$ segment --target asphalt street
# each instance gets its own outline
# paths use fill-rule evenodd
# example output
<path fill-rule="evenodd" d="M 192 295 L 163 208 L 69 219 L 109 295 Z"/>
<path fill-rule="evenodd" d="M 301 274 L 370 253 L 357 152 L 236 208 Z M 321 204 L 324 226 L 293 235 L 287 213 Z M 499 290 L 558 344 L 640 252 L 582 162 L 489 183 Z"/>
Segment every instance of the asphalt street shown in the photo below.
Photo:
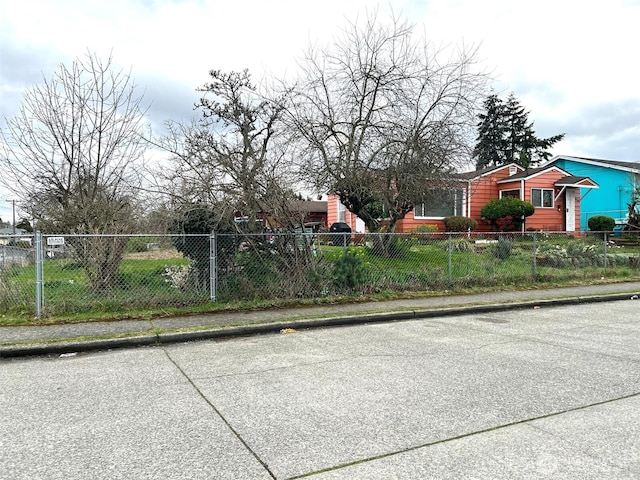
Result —
<path fill-rule="evenodd" d="M 111 479 L 124 478 L 281 479 L 306 477 L 321 479 L 527 478 L 640 479 L 640 326 L 637 300 L 485 313 L 316 329 L 110 351 L 0 359 L 0 479 Z"/>

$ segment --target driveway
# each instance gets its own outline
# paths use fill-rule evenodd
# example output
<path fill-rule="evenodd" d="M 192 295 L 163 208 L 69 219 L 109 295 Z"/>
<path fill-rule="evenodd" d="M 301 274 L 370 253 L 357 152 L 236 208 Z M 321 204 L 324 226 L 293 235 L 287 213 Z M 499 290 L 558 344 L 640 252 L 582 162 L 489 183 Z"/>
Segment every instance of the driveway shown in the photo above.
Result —
<path fill-rule="evenodd" d="M 623 301 L 332 328 L 75 355 L 0 360 L 0 478 L 105 478 L 281 479 L 308 476 L 315 479 L 426 478 L 581 478 L 640 478 L 640 324 L 637 301 Z"/>

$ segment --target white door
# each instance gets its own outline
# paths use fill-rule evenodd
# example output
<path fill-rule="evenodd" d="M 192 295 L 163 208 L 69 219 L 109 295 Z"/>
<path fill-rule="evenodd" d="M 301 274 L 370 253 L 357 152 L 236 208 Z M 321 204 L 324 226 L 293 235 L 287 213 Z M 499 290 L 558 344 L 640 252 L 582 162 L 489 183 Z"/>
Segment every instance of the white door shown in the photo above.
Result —
<path fill-rule="evenodd" d="M 575 188 L 567 188 L 565 192 L 565 206 L 566 210 L 565 219 L 565 231 L 575 231 Z"/>

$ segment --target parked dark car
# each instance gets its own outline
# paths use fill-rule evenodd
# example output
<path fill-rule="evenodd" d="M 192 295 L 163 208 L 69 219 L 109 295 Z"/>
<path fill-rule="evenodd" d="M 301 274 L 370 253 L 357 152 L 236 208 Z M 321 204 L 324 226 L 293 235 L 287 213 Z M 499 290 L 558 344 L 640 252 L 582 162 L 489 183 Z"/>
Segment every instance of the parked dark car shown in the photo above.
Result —
<path fill-rule="evenodd" d="M 350 244 L 351 240 L 351 235 L 352 230 L 350 226 L 343 222 L 336 222 L 331 225 L 329 229 L 330 233 L 330 240 L 333 246 L 345 246 Z"/>

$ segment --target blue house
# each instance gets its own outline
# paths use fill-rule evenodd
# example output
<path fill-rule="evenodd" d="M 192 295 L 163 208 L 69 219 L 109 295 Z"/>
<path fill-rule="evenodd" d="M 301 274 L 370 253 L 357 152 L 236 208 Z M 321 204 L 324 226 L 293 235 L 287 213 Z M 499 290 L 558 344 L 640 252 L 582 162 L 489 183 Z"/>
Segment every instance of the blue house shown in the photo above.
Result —
<path fill-rule="evenodd" d="M 625 223 L 628 212 L 628 205 L 631 201 L 632 193 L 635 187 L 640 185 L 640 162 L 629 162 L 559 155 L 554 157 L 549 161 L 548 165 L 552 164 L 576 176 L 587 176 L 599 184 L 600 189 L 591 189 L 581 192 L 580 227 L 582 231 L 588 230 L 588 219 L 597 215 L 606 215 L 616 219 L 616 223 L 620 225 Z"/>

